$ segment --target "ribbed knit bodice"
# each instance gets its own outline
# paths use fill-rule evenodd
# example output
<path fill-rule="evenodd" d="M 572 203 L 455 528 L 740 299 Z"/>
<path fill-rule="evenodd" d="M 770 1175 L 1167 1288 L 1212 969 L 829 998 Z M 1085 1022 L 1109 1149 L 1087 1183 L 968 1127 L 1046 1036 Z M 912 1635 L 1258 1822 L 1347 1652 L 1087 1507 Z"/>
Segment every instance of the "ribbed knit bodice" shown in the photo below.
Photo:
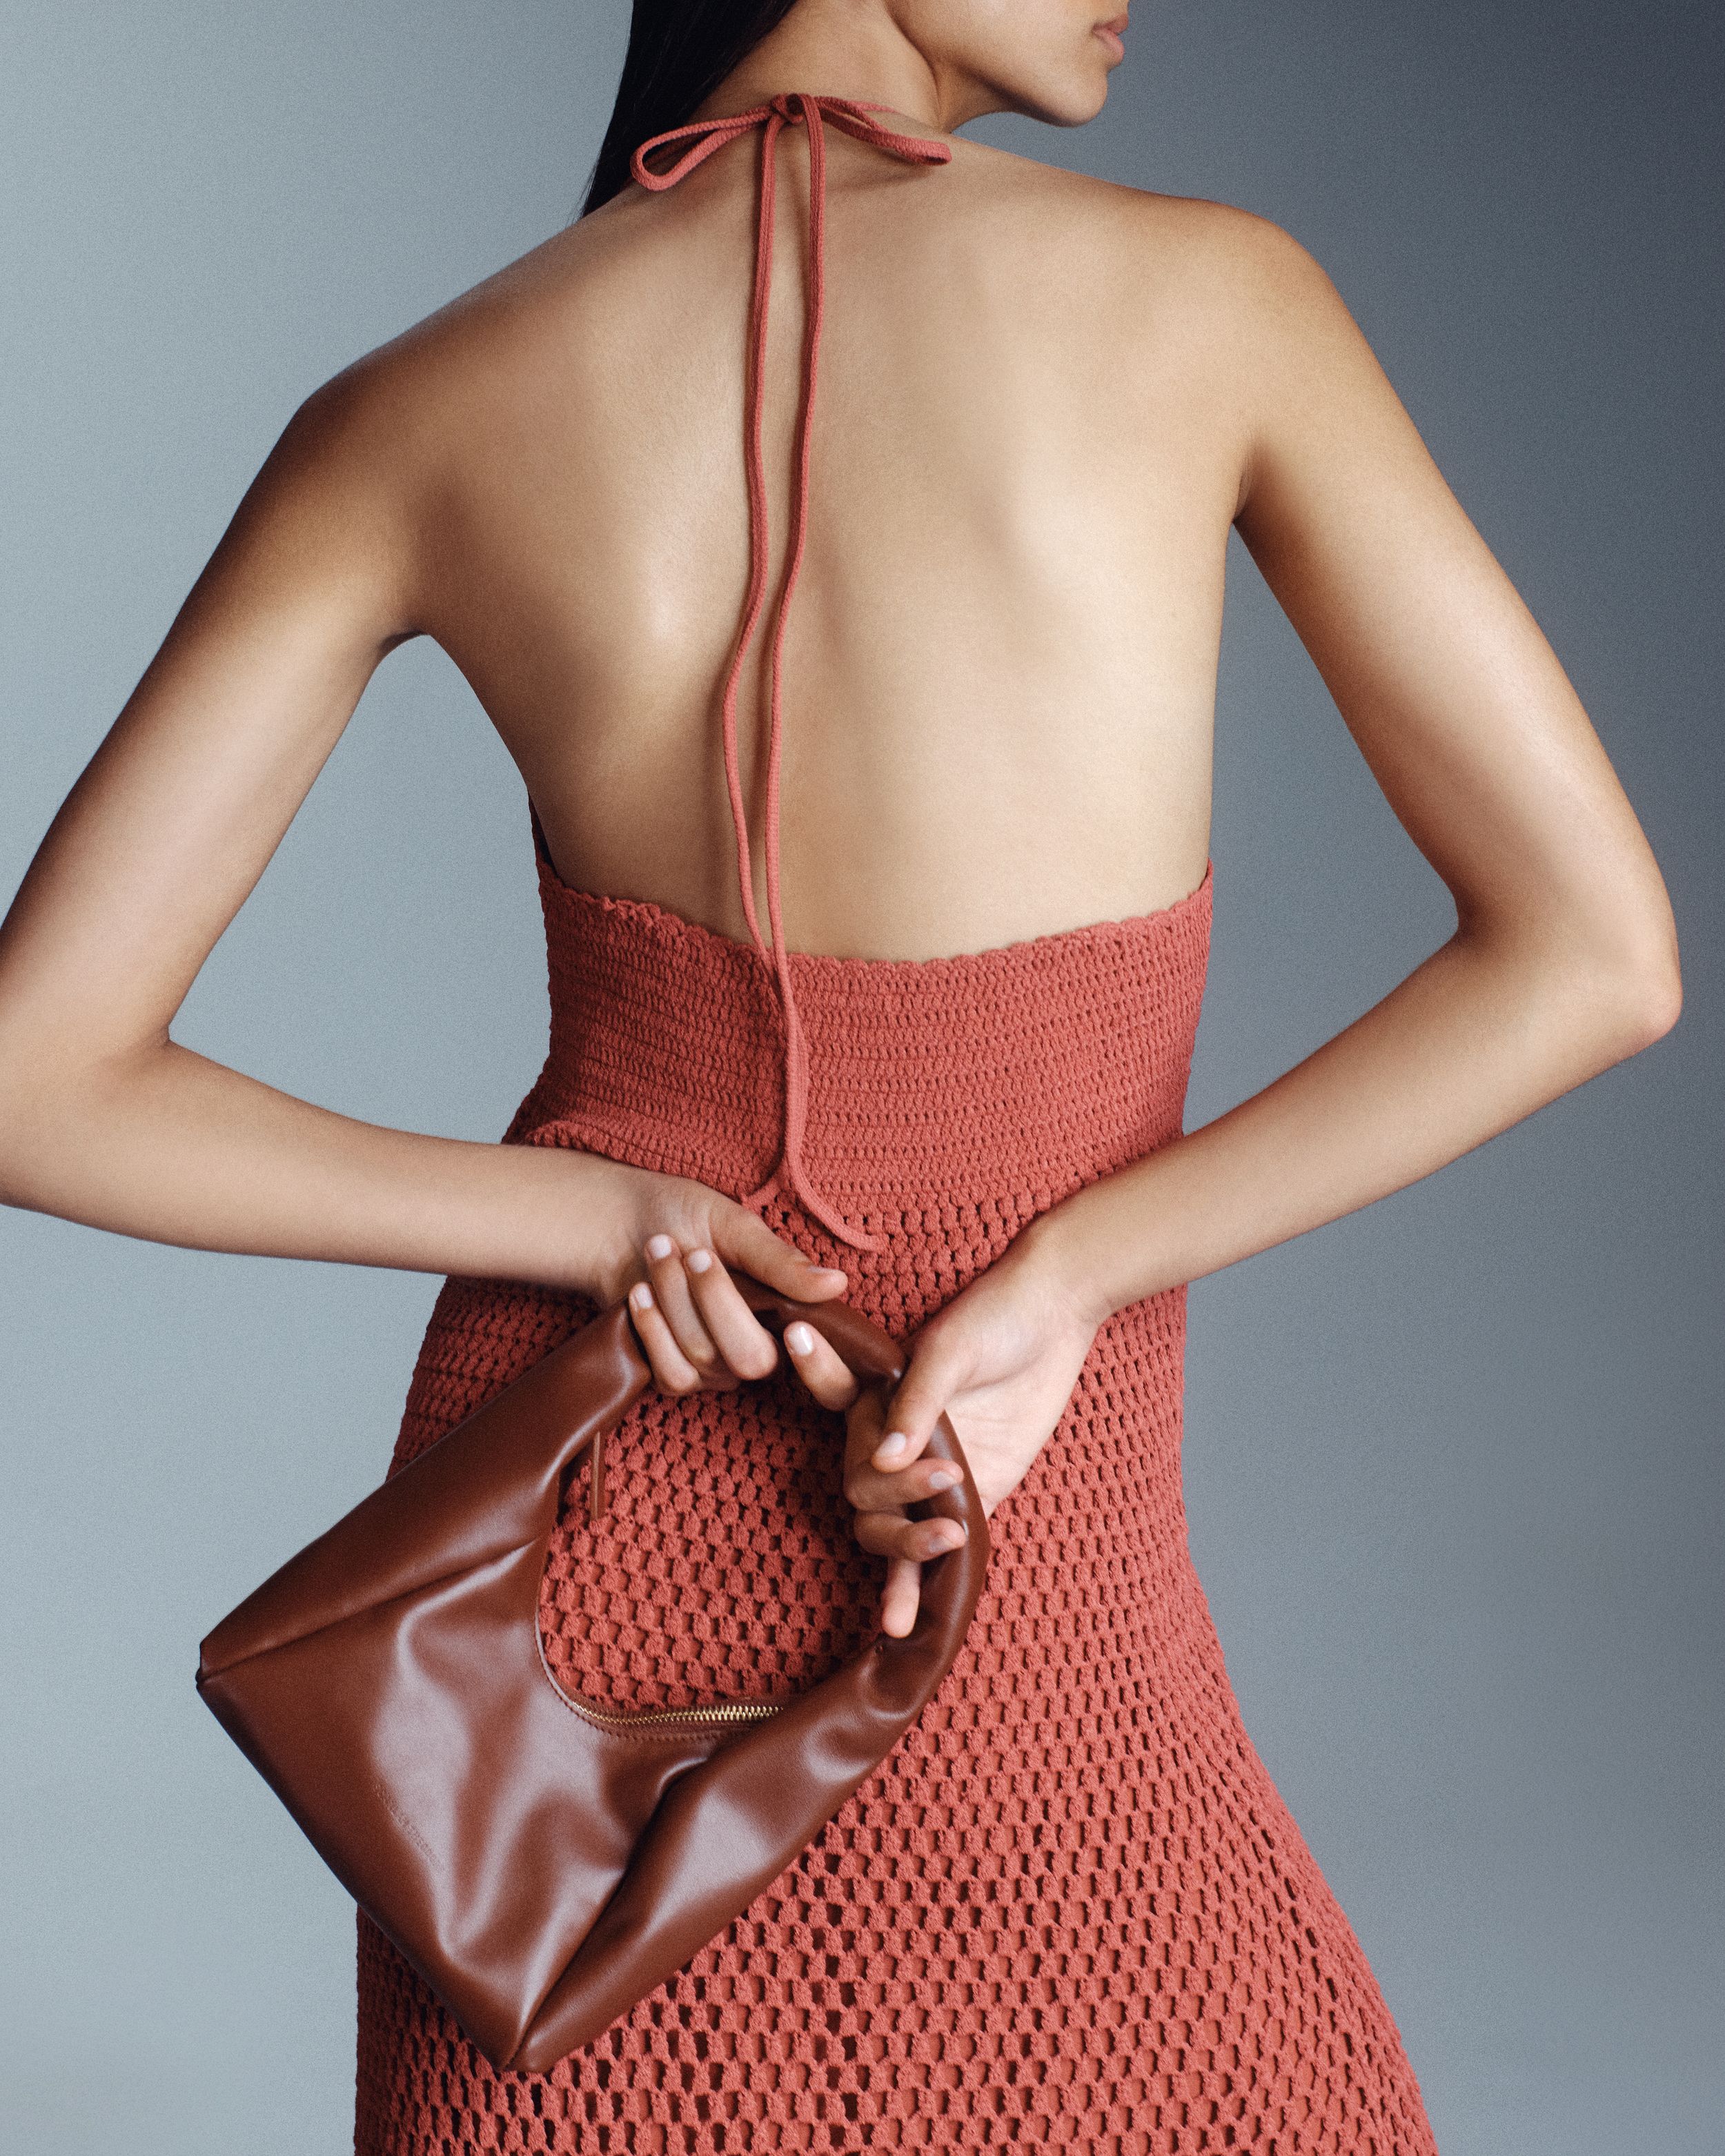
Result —
<path fill-rule="evenodd" d="M 1178 1130 L 1205 973 L 1212 886 L 1209 870 L 1197 889 L 1169 908 L 951 957 L 912 962 L 788 953 L 811 1055 L 807 1166 L 846 1217 L 888 1237 L 934 1204 L 987 1205 L 1002 1220 L 1024 1221 L 1071 1190 L 1161 1144 Z M 654 903 L 583 892 L 564 884 L 541 848 L 538 856 L 552 1005 L 550 1054 L 511 1132 L 514 1138 L 581 1146 L 647 1168 L 691 1177 L 737 1198 L 756 1187 L 775 1153 L 780 1099 L 769 1048 L 777 1035 L 769 987 L 752 947 Z M 877 1270 L 814 1227 L 850 1271 Z"/>

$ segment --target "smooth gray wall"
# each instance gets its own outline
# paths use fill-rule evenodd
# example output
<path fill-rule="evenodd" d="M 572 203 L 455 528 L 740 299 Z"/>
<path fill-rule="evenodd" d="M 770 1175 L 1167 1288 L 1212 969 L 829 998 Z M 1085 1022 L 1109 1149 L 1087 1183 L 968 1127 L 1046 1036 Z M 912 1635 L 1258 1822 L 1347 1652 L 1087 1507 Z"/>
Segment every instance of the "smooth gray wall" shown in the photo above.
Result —
<path fill-rule="evenodd" d="M 1719 1430 L 1721 1117 L 1718 632 L 1721 18 L 1704 0 L 1621 6 L 1238 0 L 1176 13 L 1139 7 L 1106 113 L 1079 133 L 989 121 L 978 137 L 1139 185 L 1235 201 L 1286 224 L 1329 267 L 1455 485 L 1567 661 L 1666 870 L 1685 944 L 1686 1014 L 1670 1039 L 1424 1185 L 1193 1289 L 1187 1468 L 1194 1546 L 1250 1730 L 1367 1947 L 1420 2072 L 1444 2156 L 1706 2156 L 1721 2147 Z M 5 1321 L 0 2138 L 58 2156 L 300 2156 L 350 2145 L 353 2051 L 352 1907 L 193 1694 L 196 1641 L 244 1590 L 379 1478 L 434 1281 L 177 1252 L 0 1214 Z M 9 891 L 55 806 L 126 696 L 282 423 L 317 382 L 556 229 L 577 208 L 622 57 L 620 2 L 243 9 L 172 0 L 36 8 L 0 8 L 0 890 Z M 542 956 L 521 787 L 454 668 L 424 643 L 391 657 L 264 882 L 193 990 L 182 1039 L 349 1113 L 469 1137 L 496 1137 L 544 1053 Z M 1298 644 L 1237 549 L 1221 681 L 1214 958 L 1189 1120 L 1206 1121 L 1350 1020 L 1449 932 L 1448 901 L 1389 815 Z"/>

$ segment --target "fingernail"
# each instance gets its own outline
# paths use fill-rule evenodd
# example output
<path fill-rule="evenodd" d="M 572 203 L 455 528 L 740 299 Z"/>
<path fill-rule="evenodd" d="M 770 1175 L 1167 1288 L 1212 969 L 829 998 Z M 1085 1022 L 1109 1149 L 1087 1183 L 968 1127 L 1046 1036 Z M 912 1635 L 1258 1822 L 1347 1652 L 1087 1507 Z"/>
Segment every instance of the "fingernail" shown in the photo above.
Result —
<path fill-rule="evenodd" d="M 654 1300 L 650 1286 L 644 1281 L 637 1284 L 629 1291 L 629 1300 L 633 1307 L 644 1311 L 652 1307 Z"/>
<path fill-rule="evenodd" d="M 933 1471 L 929 1477 L 929 1487 L 933 1490 L 942 1490 L 955 1486 L 962 1478 L 959 1471 L 956 1467 L 944 1466 Z"/>
<path fill-rule="evenodd" d="M 931 1544 L 938 1550 L 949 1550 L 957 1548 L 964 1537 L 962 1531 L 955 1522 L 942 1522 L 929 1537 Z"/>
<path fill-rule="evenodd" d="M 705 1249 L 696 1249 L 688 1254 L 685 1261 L 689 1270 L 697 1274 L 701 1274 L 711 1268 L 713 1261 L 711 1253 Z"/>
<path fill-rule="evenodd" d="M 791 1323 L 785 1327 L 784 1336 L 787 1344 L 797 1353 L 806 1353 L 813 1348 L 814 1336 L 811 1327 L 800 1321 Z"/>
<path fill-rule="evenodd" d="M 895 1457 L 905 1450 L 908 1443 L 908 1438 L 902 1433 L 891 1433 L 886 1437 L 876 1449 L 876 1457 L 880 1458 Z"/>
<path fill-rule="evenodd" d="M 657 1234 L 649 1239 L 645 1247 L 647 1255 L 653 1259 L 660 1260 L 670 1255 L 673 1247 L 672 1241 L 669 1235 Z"/>
<path fill-rule="evenodd" d="M 817 1267 L 814 1269 L 819 1277 L 829 1280 L 848 1281 L 848 1276 L 841 1269 L 830 1267 Z"/>

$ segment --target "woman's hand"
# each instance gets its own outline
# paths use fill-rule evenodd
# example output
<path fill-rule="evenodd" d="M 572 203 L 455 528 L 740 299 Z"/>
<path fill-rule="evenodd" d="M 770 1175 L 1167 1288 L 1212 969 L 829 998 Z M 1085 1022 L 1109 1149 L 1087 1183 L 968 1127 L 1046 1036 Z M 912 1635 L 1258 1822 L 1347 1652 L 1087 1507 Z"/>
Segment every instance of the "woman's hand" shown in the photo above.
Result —
<path fill-rule="evenodd" d="M 608 1162 L 598 1190 L 598 1212 L 604 1224 L 590 1280 L 582 1284 L 606 1307 L 627 1291 L 631 1322 L 660 1390 L 675 1396 L 729 1389 L 771 1373 L 778 1360 L 776 1339 L 748 1307 L 726 1269 L 732 1265 L 782 1293 L 813 1303 L 842 1293 L 849 1283 L 843 1270 L 819 1267 L 769 1229 L 752 1211 L 697 1181 Z"/>
<path fill-rule="evenodd" d="M 793 1368 L 823 1406 L 850 1410 L 845 1492 L 857 1512 L 856 1533 L 862 1548 L 889 1558 L 880 1623 L 885 1632 L 901 1637 L 911 1630 L 918 1605 L 921 1563 L 963 1541 L 963 1530 L 950 1520 L 907 1520 L 903 1508 L 959 1480 L 957 1469 L 922 1457 L 942 1410 L 953 1424 L 988 1517 L 1021 1481 L 1065 1411 L 1098 1327 L 1067 1290 L 1061 1273 L 1022 1241 L 911 1335 L 908 1366 L 884 1416 L 877 1389 L 864 1392 L 844 1362 L 814 1328 L 794 1322 L 783 1332 Z"/>

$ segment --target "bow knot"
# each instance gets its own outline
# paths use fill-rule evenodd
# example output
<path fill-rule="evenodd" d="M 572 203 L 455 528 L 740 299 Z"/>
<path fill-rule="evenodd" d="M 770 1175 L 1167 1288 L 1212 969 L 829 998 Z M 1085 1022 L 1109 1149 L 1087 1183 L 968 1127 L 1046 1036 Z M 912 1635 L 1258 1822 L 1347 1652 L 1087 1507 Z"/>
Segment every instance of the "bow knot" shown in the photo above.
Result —
<path fill-rule="evenodd" d="M 770 138 L 785 125 L 808 122 L 812 140 L 819 136 L 822 119 L 860 141 L 867 141 L 907 162 L 934 165 L 950 162 L 952 151 L 946 143 L 900 134 L 881 126 L 871 115 L 891 109 L 884 105 L 817 93 L 778 92 L 764 102 L 741 112 L 693 121 L 653 136 L 638 146 L 630 157 L 630 172 L 636 182 L 653 192 L 667 190 L 726 143 L 763 124 Z M 674 142 L 689 145 L 663 172 L 654 172 L 645 162 L 649 152 Z"/>

